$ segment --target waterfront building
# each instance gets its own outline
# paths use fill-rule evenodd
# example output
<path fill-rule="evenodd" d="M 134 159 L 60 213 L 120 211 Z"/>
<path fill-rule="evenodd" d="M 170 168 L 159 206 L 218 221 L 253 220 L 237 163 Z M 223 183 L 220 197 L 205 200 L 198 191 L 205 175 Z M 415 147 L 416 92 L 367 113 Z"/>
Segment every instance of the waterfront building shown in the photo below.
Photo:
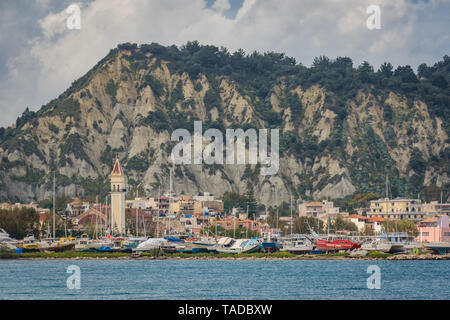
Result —
<path fill-rule="evenodd" d="M 224 212 L 224 205 L 222 200 L 213 200 L 199 201 L 195 200 L 194 207 L 194 214 L 198 215 L 199 214 L 203 214 L 206 212 L 215 212 L 221 214 Z"/>
<path fill-rule="evenodd" d="M 450 237 L 449 216 L 445 215 L 438 215 L 438 216 L 431 218 L 426 219 L 420 222 L 418 226 L 419 232 L 419 236 L 415 239 L 420 242 L 450 242 Z"/>
<path fill-rule="evenodd" d="M 374 200 L 370 201 L 370 207 L 367 213 L 367 217 L 380 217 L 385 219 L 394 220 L 409 220 L 418 221 L 422 220 L 428 216 L 427 212 L 423 210 L 423 205 L 420 199 L 414 199 L 400 198 L 390 199 L 387 198 L 383 199 Z"/>
<path fill-rule="evenodd" d="M 305 216 L 306 217 L 313 217 L 320 218 L 326 215 L 334 215 L 339 214 L 339 207 L 334 207 L 334 203 L 332 201 L 324 200 L 320 202 L 303 202 L 298 205 L 298 213 L 299 217 Z"/>
<path fill-rule="evenodd" d="M 90 207 L 89 202 L 82 202 L 78 194 L 77 195 L 73 200 L 73 201 L 67 204 L 66 211 L 68 215 L 73 217 L 77 217 L 86 212 L 90 209 Z"/>
<path fill-rule="evenodd" d="M 126 208 L 125 199 L 126 189 L 125 176 L 121 166 L 117 158 L 110 176 L 111 183 L 111 187 L 110 191 L 111 195 L 111 227 L 112 233 L 124 234 L 126 232 L 125 227 L 125 206 Z"/>
<path fill-rule="evenodd" d="M 343 218 L 348 220 L 356 225 L 358 229 L 358 232 L 362 232 L 366 227 L 367 222 L 370 218 L 360 215 L 355 214 L 351 215 L 345 216 Z"/>
<path fill-rule="evenodd" d="M 34 208 L 36 211 L 38 208 L 38 204 L 33 202 L 28 204 L 17 203 L 11 204 L 7 202 L 5 202 L 0 205 L 0 209 L 5 210 L 10 210 L 28 208 Z"/>
<path fill-rule="evenodd" d="M 169 207 L 170 201 L 169 197 L 163 196 L 159 197 L 151 197 L 148 199 L 147 208 L 151 210 L 155 215 L 159 216 L 163 216 L 168 214 L 169 212 Z"/>
<path fill-rule="evenodd" d="M 369 226 L 373 229 L 375 233 L 381 233 L 383 228 L 383 223 L 385 220 L 384 218 L 378 217 L 372 217 L 365 221 L 366 225 L 366 227 Z"/>
<path fill-rule="evenodd" d="M 194 196 L 193 197 L 194 200 L 199 202 L 210 201 L 214 201 L 214 195 L 208 192 L 203 192 L 205 193 L 198 193 Z"/>
<path fill-rule="evenodd" d="M 256 221 L 248 219 L 246 219 L 242 220 L 237 218 L 235 219 L 232 217 L 226 217 L 226 218 L 218 220 L 212 220 L 211 225 L 215 227 L 215 226 L 224 228 L 226 230 L 230 230 L 237 229 L 246 228 L 253 231 L 258 231 L 260 230 L 262 226 L 261 222 Z"/>
<path fill-rule="evenodd" d="M 437 201 L 431 201 L 433 202 L 423 204 L 423 210 L 428 213 L 429 216 L 441 215 L 445 215 L 450 216 L 450 203 L 440 203 Z"/>
<path fill-rule="evenodd" d="M 201 210 L 197 212 L 195 212 L 195 207 L 194 209 L 195 202 L 191 197 L 184 195 L 180 195 L 177 201 L 172 202 L 171 207 L 171 212 L 177 215 L 195 215 L 193 214 L 199 215 L 201 214 Z"/>

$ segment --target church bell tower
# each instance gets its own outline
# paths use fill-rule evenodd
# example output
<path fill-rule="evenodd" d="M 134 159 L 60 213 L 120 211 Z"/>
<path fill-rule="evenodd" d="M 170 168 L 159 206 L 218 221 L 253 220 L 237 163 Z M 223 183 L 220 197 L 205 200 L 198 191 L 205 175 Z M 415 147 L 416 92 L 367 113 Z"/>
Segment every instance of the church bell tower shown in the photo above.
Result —
<path fill-rule="evenodd" d="M 125 197 L 126 191 L 125 176 L 122 169 L 118 159 L 116 159 L 113 169 L 110 176 L 111 184 L 111 191 L 110 189 L 111 197 L 111 234 L 125 234 Z"/>

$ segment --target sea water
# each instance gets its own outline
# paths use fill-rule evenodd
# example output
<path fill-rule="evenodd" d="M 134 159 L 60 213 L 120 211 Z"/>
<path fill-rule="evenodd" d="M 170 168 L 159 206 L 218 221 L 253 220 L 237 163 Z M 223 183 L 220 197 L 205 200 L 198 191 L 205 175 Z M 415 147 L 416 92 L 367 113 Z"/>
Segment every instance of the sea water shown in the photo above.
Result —
<path fill-rule="evenodd" d="M 316 260 L 312 261 L 296 260 L 274 261 L 260 260 L 60 260 L 8 260 L 0 262 L 0 299 L 427 299 L 450 299 L 450 261 L 368 261 Z M 373 265 L 379 266 L 380 289 L 369 289 L 367 280 L 372 274 L 368 272 L 368 267 Z M 70 285 L 74 275 L 70 266 L 79 267 L 79 290 Z"/>

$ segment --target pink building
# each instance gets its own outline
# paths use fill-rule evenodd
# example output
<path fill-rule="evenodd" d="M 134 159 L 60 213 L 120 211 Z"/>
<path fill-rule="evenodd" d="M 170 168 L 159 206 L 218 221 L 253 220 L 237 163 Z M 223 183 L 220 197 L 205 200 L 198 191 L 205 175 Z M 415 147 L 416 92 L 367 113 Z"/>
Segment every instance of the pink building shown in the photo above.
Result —
<path fill-rule="evenodd" d="M 419 232 L 419 236 L 415 239 L 420 242 L 450 242 L 450 237 L 449 216 L 443 215 L 438 215 L 438 216 L 421 221 L 418 226 Z"/>

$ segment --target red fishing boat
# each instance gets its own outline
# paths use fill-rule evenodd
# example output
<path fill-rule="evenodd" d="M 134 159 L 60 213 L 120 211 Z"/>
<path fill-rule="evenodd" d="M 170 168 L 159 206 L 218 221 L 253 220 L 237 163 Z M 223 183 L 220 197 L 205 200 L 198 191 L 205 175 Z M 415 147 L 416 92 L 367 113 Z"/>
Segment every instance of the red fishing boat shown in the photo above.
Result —
<path fill-rule="evenodd" d="M 330 237 L 326 239 L 315 239 L 315 245 L 317 250 L 326 251 L 352 250 L 353 249 L 359 248 L 362 246 L 358 243 L 348 239 Z"/>

